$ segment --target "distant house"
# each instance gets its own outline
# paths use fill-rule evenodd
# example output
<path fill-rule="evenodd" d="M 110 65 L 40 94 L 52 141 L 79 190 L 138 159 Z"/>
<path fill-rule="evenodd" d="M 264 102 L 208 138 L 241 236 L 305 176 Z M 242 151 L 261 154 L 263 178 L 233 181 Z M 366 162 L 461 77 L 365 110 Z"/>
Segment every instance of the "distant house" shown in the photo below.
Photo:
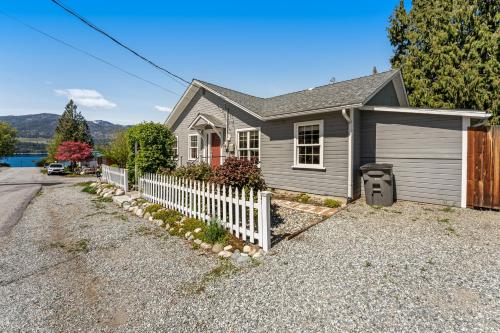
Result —
<path fill-rule="evenodd" d="M 175 133 L 177 140 L 175 150 L 179 157 L 179 164 L 207 162 L 214 166 L 221 164 L 227 156 L 258 160 L 268 185 L 273 188 L 354 199 L 360 197 L 362 184 L 359 167 L 366 162 L 393 163 L 398 199 L 465 206 L 466 191 L 467 131 L 471 118 L 485 119 L 489 116 L 484 112 L 465 110 L 419 109 L 409 107 L 402 77 L 398 70 L 381 73 L 269 98 L 260 98 L 199 80 L 193 80 L 165 122 Z"/>

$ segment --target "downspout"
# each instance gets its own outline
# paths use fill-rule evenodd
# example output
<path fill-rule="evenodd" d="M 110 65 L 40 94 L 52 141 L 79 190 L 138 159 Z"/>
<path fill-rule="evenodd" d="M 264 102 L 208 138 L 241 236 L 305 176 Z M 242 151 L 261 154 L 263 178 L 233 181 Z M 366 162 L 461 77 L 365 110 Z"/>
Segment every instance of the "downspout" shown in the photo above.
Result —
<path fill-rule="evenodd" d="M 348 124 L 348 183 L 347 198 L 348 202 L 352 200 L 353 194 L 352 196 L 353 182 L 353 126 L 353 118 L 352 120 L 353 113 L 353 109 L 350 109 L 349 116 L 346 109 L 343 109 L 342 112 L 343 117 L 345 118 Z"/>

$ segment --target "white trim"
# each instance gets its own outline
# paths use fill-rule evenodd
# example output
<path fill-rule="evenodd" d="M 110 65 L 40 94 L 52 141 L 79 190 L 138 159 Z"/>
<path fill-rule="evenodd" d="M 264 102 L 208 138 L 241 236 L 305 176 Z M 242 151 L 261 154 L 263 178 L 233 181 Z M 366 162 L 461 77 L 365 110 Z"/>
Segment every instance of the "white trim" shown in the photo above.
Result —
<path fill-rule="evenodd" d="M 401 106 L 407 107 L 409 106 L 409 102 L 403 77 L 401 71 L 397 71 L 399 72 L 395 85 L 396 92 L 398 99 L 399 102 Z M 404 99 L 402 104 L 401 98 L 403 98 Z"/>
<path fill-rule="evenodd" d="M 470 117 L 463 117 L 462 120 L 462 168 L 461 191 L 461 207 L 466 209 L 467 199 L 467 177 L 468 167 L 467 163 L 468 159 L 468 132 L 467 130 L 470 125 Z"/>
<path fill-rule="evenodd" d="M 359 109 L 367 111 L 395 112 L 405 113 L 422 114 L 444 115 L 449 116 L 468 117 L 472 118 L 487 119 L 491 115 L 483 111 L 464 110 L 456 109 L 437 109 L 419 108 L 401 107 L 379 106 L 363 106 Z"/>
<path fill-rule="evenodd" d="M 252 127 L 250 128 L 237 129 L 235 130 L 236 138 L 236 155 L 239 159 L 240 157 L 240 148 L 239 137 L 239 133 L 242 132 L 258 131 L 259 139 L 259 146 L 258 150 L 259 156 L 259 161 L 258 165 L 260 166 L 261 156 L 261 128 L 259 127 Z M 247 135 L 247 139 L 248 145 L 250 144 L 250 140 L 249 135 Z M 246 148 L 246 150 L 251 150 L 251 148 Z M 249 154 L 248 157 L 250 157 Z"/>
<path fill-rule="evenodd" d="M 342 114 L 346 120 L 348 124 L 348 179 L 347 198 L 352 200 L 353 180 L 353 153 L 354 143 L 353 138 L 354 118 L 353 113 L 354 115 L 354 109 L 350 109 L 348 117 L 346 110 L 342 110 Z"/>
<path fill-rule="evenodd" d="M 263 121 L 271 120 L 289 118 L 301 116 L 305 115 L 309 115 L 328 112 L 340 111 L 344 109 L 353 108 L 358 108 L 362 106 L 364 104 L 358 103 L 354 104 L 351 104 L 347 105 L 330 107 L 300 111 L 296 112 L 277 115 L 269 116 L 264 117 Z"/>
<path fill-rule="evenodd" d="M 320 169 L 325 170 L 323 162 L 325 161 L 323 156 L 324 150 L 324 122 L 323 118 L 318 120 L 306 121 L 302 122 L 298 122 L 294 123 L 294 163 L 292 168 L 297 169 Z M 309 125 L 319 125 L 319 137 L 320 155 L 320 159 L 319 164 L 302 164 L 298 163 L 297 158 L 298 136 L 298 126 L 307 126 Z"/>
<path fill-rule="evenodd" d="M 174 157 L 178 157 L 179 155 L 179 137 L 178 135 L 174 135 L 174 136 L 176 139 L 176 143 L 175 147 L 176 145 L 175 149 L 177 153 L 178 154 L 174 155 Z"/>
<path fill-rule="evenodd" d="M 193 120 L 188 127 L 188 129 L 194 129 L 193 127 L 196 122 L 200 119 L 202 119 L 208 123 L 212 128 L 220 128 L 224 126 L 219 125 L 219 126 L 215 124 L 203 115 L 202 114 L 198 114 Z"/>
<path fill-rule="evenodd" d="M 211 129 L 213 130 L 205 130 L 204 133 L 206 135 L 207 139 L 207 151 L 205 155 L 206 155 L 208 165 L 209 164 L 211 164 L 212 154 L 212 149 L 211 151 L 212 145 L 212 134 L 216 134 L 218 135 L 220 139 L 220 143 L 219 147 L 220 151 L 219 160 L 219 165 L 223 165 L 223 157 L 225 157 L 225 155 L 223 155 L 223 139 L 220 132 L 216 130 Z"/>
<path fill-rule="evenodd" d="M 193 161 L 197 159 L 199 159 L 201 150 L 200 148 L 201 144 L 201 136 L 197 133 L 193 134 L 188 134 L 188 159 L 189 161 Z M 192 158 L 191 153 L 191 149 L 195 147 L 191 147 L 191 138 L 192 136 L 196 136 L 197 138 L 197 156 L 196 158 Z"/>

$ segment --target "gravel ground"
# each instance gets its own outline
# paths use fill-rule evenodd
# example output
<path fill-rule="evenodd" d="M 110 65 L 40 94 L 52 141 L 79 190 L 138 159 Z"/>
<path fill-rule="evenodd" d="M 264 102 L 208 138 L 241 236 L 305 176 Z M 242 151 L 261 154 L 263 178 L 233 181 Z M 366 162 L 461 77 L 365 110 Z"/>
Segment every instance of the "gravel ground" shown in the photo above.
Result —
<path fill-rule="evenodd" d="M 271 219 L 271 230 L 273 238 L 280 239 L 285 236 L 301 230 L 312 224 L 324 219 L 325 218 L 317 214 L 309 213 L 286 207 L 280 206 L 276 204 L 272 204 Z"/>
<path fill-rule="evenodd" d="M 70 186 L 48 187 L 28 208 L 23 218 L 7 237 L 0 238 L 0 331 L 88 332 L 92 331 L 255 332 L 293 331 L 300 332 L 435 332 L 498 332 L 500 328 L 500 213 L 455 209 L 451 211 L 438 206 L 401 202 L 390 208 L 375 209 L 358 202 L 290 241 L 282 241 L 258 264 L 239 270 L 220 264 L 213 256 L 200 255 L 180 239 L 167 237 L 106 203 L 91 202 L 91 197 Z"/>

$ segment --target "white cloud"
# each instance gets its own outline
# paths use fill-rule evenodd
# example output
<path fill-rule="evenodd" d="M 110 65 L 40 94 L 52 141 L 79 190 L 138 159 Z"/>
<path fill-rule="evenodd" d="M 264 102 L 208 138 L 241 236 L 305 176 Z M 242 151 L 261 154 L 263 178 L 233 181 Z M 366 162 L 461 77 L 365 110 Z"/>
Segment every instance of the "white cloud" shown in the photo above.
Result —
<path fill-rule="evenodd" d="M 54 91 L 56 95 L 61 96 L 65 96 L 69 99 L 72 99 L 77 105 L 82 106 L 93 108 L 98 108 L 109 109 L 114 108 L 118 105 L 104 98 L 101 93 L 95 90 L 85 89 L 55 89 Z"/>
<path fill-rule="evenodd" d="M 162 106 L 156 105 L 155 108 L 157 111 L 164 112 L 171 112 L 172 110 L 171 108 L 166 106 Z"/>

